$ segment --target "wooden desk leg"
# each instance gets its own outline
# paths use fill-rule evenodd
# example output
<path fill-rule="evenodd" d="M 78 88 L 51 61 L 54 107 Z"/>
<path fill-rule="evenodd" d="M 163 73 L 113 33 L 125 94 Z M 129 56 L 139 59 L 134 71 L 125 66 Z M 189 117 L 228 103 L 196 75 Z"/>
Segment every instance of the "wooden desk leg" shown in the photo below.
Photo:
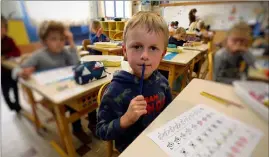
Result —
<path fill-rule="evenodd" d="M 72 138 L 71 134 L 69 130 L 68 123 L 67 119 L 65 115 L 65 106 L 63 105 L 54 105 L 54 108 L 56 116 L 58 122 L 57 122 L 59 126 L 59 130 L 62 135 L 61 138 L 63 138 L 64 144 L 65 142 L 65 146 L 67 150 L 67 152 L 69 157 L 76 157 L 76 152 L 74 146 L 72 142 Z"/>
<path fill-rule="evenodd" d="M 188 69 L 190 68 L 186 68 L 184 72 L 183 73 L 183 77 L 181 81 L 181 90 L 179 91 L 181 91 L 186 87 L 187 83 Z"/>
<path fill-rule="evenodd" d="M 168 80 L 171 90 L 173 90 L 173 83 L 175 80 L 175 76 L 176 74 L 175 69 L 175 65 L 171 65 L 170 63 L 169 68 L 169 73 Z"/>
<path fill-rule="evenodd" d="M 201 58 L 198 63 L 198 69 L 197 74 L 197 78 L 200 78 L 200 73 L 203 62 L 204 64 L 204 60 L 205 59 Z"/>
<path fill-rule="evenodd" d="M 192 75 L 195 63 L 195 59 L 194 61 L 193 59 L 189 69 L 190 70 L 189 73 L 189 79 L 191 82 L 192 78 Z"/>
<path fill-rule="evenodd" d="M 41 129 L 41 124 L 39 119 L 37 115 L 37 111 L 36 113 L 37 108 L 34 98 L 32 91 L 28 87 L 24 86 L 23 87 L 28 97 L 30 105 L 31 105 L 32 110 L 34 118 L 34 122 L 37 132 L 39 132 L 40 127 Z"/>
<path fill-rule="evenodd" d="M 102 51 L 102 55 L 109 55 L 109 52 L 105 50 L 106 51 Z"/>

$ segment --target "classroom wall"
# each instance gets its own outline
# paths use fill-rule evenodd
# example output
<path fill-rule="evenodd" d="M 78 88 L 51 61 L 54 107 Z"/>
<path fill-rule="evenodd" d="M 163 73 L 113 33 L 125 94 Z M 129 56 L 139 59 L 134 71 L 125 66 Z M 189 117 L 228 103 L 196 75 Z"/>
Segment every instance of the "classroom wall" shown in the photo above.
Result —
<path fill-rule="evenodd" d="M 22 19 L 23 16 L 22 11 L 20 6 L 20 2 L 18 1 L 1 1 L 1 14 L 5 16 L 5 17 L 9 17 L 7 16 L 11 15 L 11 18 L 14 19 Z"/>
<path fill-rule="evenodd" d="M 189 12 L 192 8 L 196 8 L 198 17 L 205 21 L 206 24 L 210 24 L 211 25 L 211 29 L 216 30 L 228 30 L 233 24 L 238 22 L 242 20 L 249 22 L 255 22 L 257 18 L 256 10 L 259 9 L 264 8 L 267 13 L 264 14 L 268 16 L 268 2 L 230 2 L 228 3 L 213 4 L 193 5 L 180 6 L 164 7 L 163 10 L 163 16 L 167 22 L 175 21 L 179 21 L 179 26 L 181 26 L 185 28 L 187 28 L 189 24 L 188 14 Z M 233 14 L 233 12 L 234 7 L 235 8 L 235 12 Z"/>

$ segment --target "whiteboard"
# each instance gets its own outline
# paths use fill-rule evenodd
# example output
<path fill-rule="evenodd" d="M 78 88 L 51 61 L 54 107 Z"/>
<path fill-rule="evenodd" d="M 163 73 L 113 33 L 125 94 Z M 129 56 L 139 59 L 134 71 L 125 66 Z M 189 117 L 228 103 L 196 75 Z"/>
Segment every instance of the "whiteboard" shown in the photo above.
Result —
<path fill-rule="evenodd" d="M 164 7 L 163 9 L 163 13 L 162 13 L 165 20 L 169 23 L 172 21 L 177 21 L 179 22 L 179 26 L 186 28 L 188 28 L 189 24 L 188 14 L 191 9 L 195 8 L 197 9 L 197 13 L 196 14 L 201 20 L 205 21 L 206 25 L 210 25 L 212 30 L 227 30 L 233 25 L 241 20 L 246 21 L 244 22 L 255 21 L 257 17 L 257 16 L 255 12 L 255 9 L 264 7 L 264 8 L 267 12 L 266 16 L 268 13 L 268 2 L 254 2 L 234 3 L 229 3 L 214 4 L 196 5 L 179 6 L 169 7 Z M 236 13 L 232 14 L 231 13 L 234 6 L 236 9 Z M 232 15 L 234 16 L 234 20 L 229 20 L 229 17 Z"/>

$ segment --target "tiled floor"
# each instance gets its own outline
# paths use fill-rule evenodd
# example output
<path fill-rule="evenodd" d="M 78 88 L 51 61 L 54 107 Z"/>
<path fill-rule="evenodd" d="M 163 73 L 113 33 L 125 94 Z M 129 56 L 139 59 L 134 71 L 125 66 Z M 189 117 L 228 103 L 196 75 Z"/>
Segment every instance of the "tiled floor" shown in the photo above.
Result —
<path fill-rule="evenodd" d="M 2 154 L 1 152 L 2 157 L 57 157 L 60 155 L 51 147 L 50 142 L 53 139 L 57 141 L 58 139 L 56 124 L 54 122 L 46 123 L 46 120 L 51 117 L 51 114 L 41 107 L 38 108 L 38 114 L 43 124 L 48 128 L 48 132 L 45 132 L 41 135 L 37 134 L 34 127 L 31 122 L 29 122 L 26 118 L 22 117 L 18 117 L 15 112 L 10 111 L 2 96 L 2 92 L 1 95 L 1 147 Z M 105 157 L 104 142 L 93 138 L 93 142 L 88 146 L 92 149 L 86 154 L 82 157 Z M 23 99 L 23 97 L 20 92 L 21 103 L 24 109 L 30 111 L 30 107 Z M 77 148 L 82 144 L 73 136 L 73 142 L 76 148 Z M 87 121 L 82 119 L 83 126 L 87 126 Z M 84 127 L 84 131 L 85 129 L 90 136 L 91 132 Z"/>

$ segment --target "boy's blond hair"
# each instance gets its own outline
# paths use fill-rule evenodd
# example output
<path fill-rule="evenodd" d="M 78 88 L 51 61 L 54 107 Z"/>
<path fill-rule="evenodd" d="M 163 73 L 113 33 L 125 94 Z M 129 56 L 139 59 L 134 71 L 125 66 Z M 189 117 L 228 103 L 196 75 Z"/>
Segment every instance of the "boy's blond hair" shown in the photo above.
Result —
<path fill-rule="evenodd" d="M 156 13 L 148 11 L 141 11 L 137 13 L 128 21 L 128 22 L 125 27 L 123 35 L 123 42 L 126 43 L 127 35 L 129 30 L 134 29 L 134 28 L 139 26 L 146 27 L 148 30 L 148 32 L 152 32 L 152 31 L 156 33 L 160 33 L 160 32 L 164 34 L 164 44 L 166 48 L 168 44 L 169 33 L 167 24 L 161 16 L 160 16 Z"/>
<path fill-rule="evenodd" d="M 49 33 L 52 32 L 58 32 L 62 35 L 64 35 L 65 28 L 66 28 L 63 23 L 56 21 L 50 20 L 52 21 L 46 21 L 42 22 L 39 28 L 39 32 L 38 34 L 40 38 L 42 41 L 46 40 L 46 37 L 47 39 Z"/>
<path fill-rule="evenodd" d="M 180 27 L 176 29 L 175 34 L 176 35 L 177 34 L 181 34 L 186 33 L 186 30 L 182 27 Z"/>
<path fill-rule="evenodd" d="M 94 20 L 91 22 L 91 29 L 95 29 L 93 30 L 97 31 L 97 29 L 101 27 L 101 25 L 100 21 Z"/>

